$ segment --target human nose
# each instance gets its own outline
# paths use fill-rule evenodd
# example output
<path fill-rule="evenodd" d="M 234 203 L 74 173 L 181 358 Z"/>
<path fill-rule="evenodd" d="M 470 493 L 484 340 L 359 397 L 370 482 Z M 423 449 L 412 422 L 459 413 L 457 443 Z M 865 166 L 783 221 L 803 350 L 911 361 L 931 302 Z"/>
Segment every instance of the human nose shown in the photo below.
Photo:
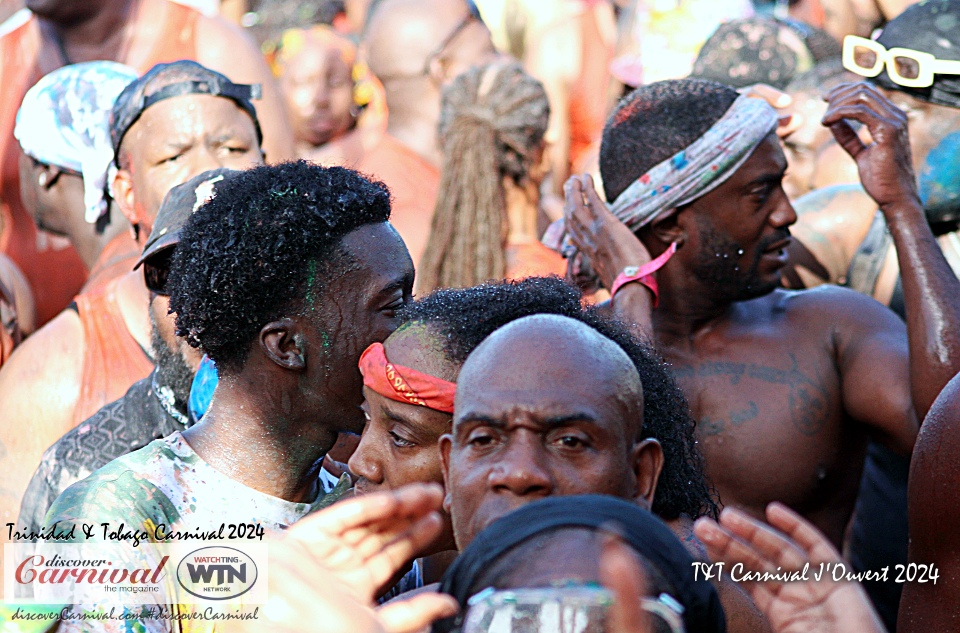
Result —
<path fill-rule="evenodd" d="M 781 186 L 780 193 L 780 200 L 775 210 L 770 214 L 769 219 L 770 224 L 775 228 L 784 228 L 793 225 L 797 220 L 797 215 L 785 191 Z"/>
<path fill-rule="evenodd" d="M 317 87 L 314 98 L 314 102 L 318 109 L 325 108 L 329 105 L 329 101 L 330 91 L 328 85 L 324 82 L 320 81 Z"/>
<path fill-rule="evenodd" d="M 369 421 L 361 437 L 360 442 L 348 462 L 348 467 L 351 472 L 361 478 L 378 485 L 383 484 L 383 472 L 380 460 L 369 431 L 370 426 Z"/>
<path fill-rule="evenodd" d="M 195 154 L 191 165 L 193 176 L 201 173 L 226 166 L 222 158 L 216 150 L 204 142 Z"/>
<path fill-rule="evenodd" d="M 498 455 L 497 464 L 490 472 L 489 485 L 495 492 L 505 492 L 520 496 L 535 496 L 546 497 L 552 493 L 553 483 L 551 475 L 544 462 L 543 448 L 538 435 L 526 430 L 521 430 L 514 433 L 514 437 L 509 440 L 505 449 Z"/>

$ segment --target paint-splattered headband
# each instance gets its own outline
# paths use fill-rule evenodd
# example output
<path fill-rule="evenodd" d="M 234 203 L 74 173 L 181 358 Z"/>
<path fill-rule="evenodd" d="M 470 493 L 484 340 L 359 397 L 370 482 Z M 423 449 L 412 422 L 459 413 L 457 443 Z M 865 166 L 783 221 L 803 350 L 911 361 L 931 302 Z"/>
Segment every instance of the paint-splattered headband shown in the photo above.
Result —
<path fill-rule="evenodd" d="M 390 363 L 386 357 L 382 343 L 374 343 L 367 348 L 360 357 L 359 366 L 365 386 L 385 397 L 397 401 L 421 406 L 447 413 L 453 413 L 456 384 L 415 370 L 407 367 Z"/>

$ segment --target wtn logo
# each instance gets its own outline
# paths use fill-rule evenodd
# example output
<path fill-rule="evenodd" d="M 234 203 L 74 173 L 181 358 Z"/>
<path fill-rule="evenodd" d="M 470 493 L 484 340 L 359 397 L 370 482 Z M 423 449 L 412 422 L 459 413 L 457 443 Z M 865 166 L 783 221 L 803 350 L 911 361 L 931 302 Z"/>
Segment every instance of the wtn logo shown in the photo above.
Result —
<path fill-rule="evenodd" d="M 257 581 L 258 573 L 257 565 L 252 557 L 237 549 L 223 546 L 212 546 L 193 551 L 182 559 L 177 569 L 177 578 L 180 585 L 190 594 L 204 600 L 224 600 L 237 597 L 249 591 Z"/>
<path fill-rule="evenodd" d="M 225 581 L 229 583 L 236 582 L 246 583 L 247 574 L 246 571 L 246 563 L 240 565 L 239 570 L 234 566 L 225 564 L 217 565 L 194 565 L 187 562 L 187 567 L 192 584 L 198 584 L 196 583 L 210 584 L 215 572 L 217 578 L 216 585 L 223 585 Z"/>

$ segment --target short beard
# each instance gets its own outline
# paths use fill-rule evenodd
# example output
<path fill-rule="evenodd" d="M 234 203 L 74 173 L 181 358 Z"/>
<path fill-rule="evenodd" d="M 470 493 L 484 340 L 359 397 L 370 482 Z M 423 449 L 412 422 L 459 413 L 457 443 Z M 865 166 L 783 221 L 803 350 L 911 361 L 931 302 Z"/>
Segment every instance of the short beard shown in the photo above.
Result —
<path fill-rule="evenodd" d="M 157 386 L 170 388 L 174 396 L 174 403 L 177 409 L 183 412 L 187 412 L 187 404 L 195 373 L 186 363 L 178 351 L 172 351 L 164 341 L 160 335 L 155 318 L 151 311 L 151 343 L 157 368 Z"/>
<path fill-rule="evenodd" d="M 744 258 L 744 250 L 735 242 L 724 236 L 712 227 L 701 223 L 701 234 L 703 238 L 703 244 L 693 271 L 696 278 L 709 284 L 714 295 L 730 302 L 740 302 L 767 295 L 780 286 L 779 276 L 775 281 L 762 282 L 758 273 L 759 263 L 765 249 L 789 236 L 789 231 L 785 229 L 760 242 L 753 253 L 745 254 L 752 261 L 748 263 L 740 261 Z"/>

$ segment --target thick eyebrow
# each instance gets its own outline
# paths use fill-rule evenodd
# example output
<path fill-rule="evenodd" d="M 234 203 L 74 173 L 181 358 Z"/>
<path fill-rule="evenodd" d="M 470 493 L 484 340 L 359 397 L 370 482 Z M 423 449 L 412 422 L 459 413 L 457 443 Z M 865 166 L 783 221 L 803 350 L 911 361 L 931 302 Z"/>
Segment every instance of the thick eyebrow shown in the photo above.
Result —
<path fill-rule="evenodd" d="M 538 423 L 550 430 L 566 426 L 577 423 L 583 423 L 596 424 L 597 420 L 595 416 L 586 412 L 577 412 L 569 414 L 548 417 Z M 483 425 L 501 429 L 507 426 L 506 422 L 500 419 L 476 413 L 472 413 L 468 412 L 457 420 L 457 425 L 468 424 L 483 424 Z"/>
<path fill-rule="evenodd" d="M 597 420 L 592 414 L 585 412 L 577 412 L 565 415 L 546 418 L 543 422 L 547 427 L 552 429 L 578 423 L 583 423 L 596 424 Z"/>
<path fill-rule="evenodd" d="M 408 287 L 412 286 L 412 275 L 408 273 L 404 273 L 403 275 L 389 282 L 377 292 L 377 297 L 379 297 L 391 294 L 399 290 L 403 290 Z"/>
<path fill-rule="evenodd" d="M 392 421 L 396 422 L 412 427 L 416 427 L 417 425 L 407 418 L 400 415 L 386 407 L 381 407 L 381 410 L 386 418 Z"/>
<path fill-rule="evenodd" d="M 500 429 L 505 428 L 506 424 L 503 420 L 477 413 L 468 412 L 458 419 L 455 418 L 455 426 L 460 426 L 466 424 L 481 424 Z"/>
<path fill-rule="evenodd" d="M 779 172 L 762 174 L 748 183 L 745 188 L 751 188 L 757 185 L 764 184 L 774 184 L 782 182 L 788 168 L 785 167 Z"/>

